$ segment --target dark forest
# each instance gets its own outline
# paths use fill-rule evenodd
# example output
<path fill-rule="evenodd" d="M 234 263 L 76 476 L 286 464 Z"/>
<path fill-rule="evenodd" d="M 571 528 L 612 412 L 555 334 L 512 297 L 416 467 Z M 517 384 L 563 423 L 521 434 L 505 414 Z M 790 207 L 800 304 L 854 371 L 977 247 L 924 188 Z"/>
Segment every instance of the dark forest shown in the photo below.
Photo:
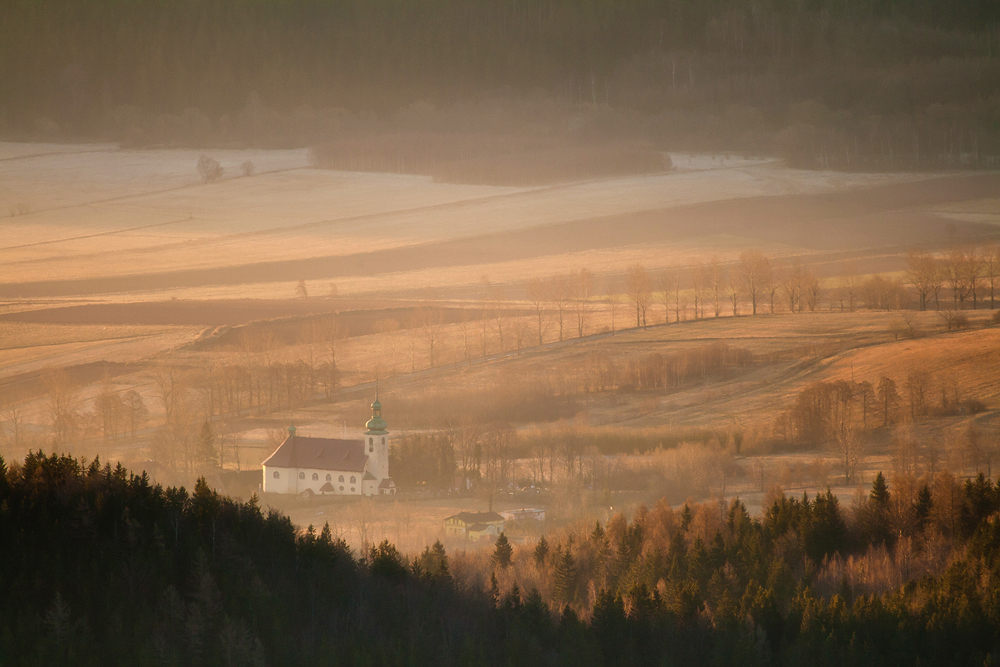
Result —
<path fill-rule="evenodd" d="M 957 490 L 951 523 L 937 523 L 939 496 L 924 487 L 902 522 L 891 509 L 891 491 L 879 473 L 863 505 L 848 516 L 832 494 L 775 499 L 761 519 L 750 518 L 738 499 L 727 506 L 723 523 L 708 542 L 695 534 L 705 507 L 639 509 L 630 522 L 623 517 L 515 552 L 503 535 L 496 543 L 487 587 L 459 587 L 449 573 L 448 556 L 440 542 L 409 559 L 386 540 L 356 555 L 326 527 L 297 531 L 282 514 L 218 495 L 201 479 L 193 492 L 156 485 L 123 469 L 38 452 L 9 467 L 0 468 L 0 665 L 339 665 L 492 665 L 817 664 L 990 664 L 1000 652 L 1000 599 L 996 583 L 1000 572 L 1000 491 L 981 475 Z M 915 562 L 943 536 L 964 552 L 939 576 L 927 575 L 878 594 L 853 590 L 845 578 L 836 593 L 824 594 L 815 574 L 830 559 L 909 542 Z M 499 589 L 496 577 L 514 558 L 527 558 L 553 582 L 551 600 L 531 590 Z M 580 619 L 573 610 L 586 572 L 600 582 L 590 619 Z"/>
<path fill-rule="evenodd" d="M 469 134 L 495 148 L 497 137 L 558 136 L 573 145 L 610 141 L 652 146 L 660 150 L 720 150 L 782 155 L 798 166 L 853 170 L 990 166 L 1000 154 L 1000 4 L 986 0 L 937 1 L 623 0 L 616 2 L 553 0 L 452 0 L 430 3 L 409 0 L 137 1 L 8 0 L 3 4 L 0 40 L 0 133 L 13 137 L 44 138 L 103 137 L 136 145 L 312 146 L 362 136 L 402 135 L 407 146 L 415 135 L 466 145 Z"/>

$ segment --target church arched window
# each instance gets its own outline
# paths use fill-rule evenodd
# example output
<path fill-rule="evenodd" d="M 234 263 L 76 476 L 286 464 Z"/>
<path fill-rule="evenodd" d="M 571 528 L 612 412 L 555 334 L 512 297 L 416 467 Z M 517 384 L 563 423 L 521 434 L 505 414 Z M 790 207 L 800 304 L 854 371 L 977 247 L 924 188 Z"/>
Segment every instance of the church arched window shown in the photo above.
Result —
<path fill-rule="evenodd" d="M 340 475 L 338 481 L 342 484 L 345 480 L 344 476 L 342 475 Z M 341 490 L 343 490 L 343 487 L 341 487 Z"/>
<path fill-rule="evenodd" d="M 355 476 L 351 476 L 350 478 L 350 482 L 351 484 L 355 484 L 356 483 L 356 479 Z"/>
<path fill-rule="evenodd" d="M 332 475 L 328 474 L 326 476 L 326 481 L 328 482 L 332 481 Z"/>
<path fill-rule="evenodd" d="M 312 481 L 318 481 L 319 477 L 320 476 L 316 473 L 313 473 L 312 476 Z"/>
<path fill-rule="evenodd" d="M 381 444 L 385 445 L 386 443 L 386 438 L 384 437 L 382 437 L 381 442 Z"/>
<path fill-rule="evenodd" d="M 273 476 L 274 479 L 280 479 L 280 474 L 278 471 L 274 471 Z"/>
<path fill-rule="evenodd" d="M 305 478 L 305 474 L 304 472 L 300 472 L 299 474 L 299 478 L 300 480 L 304 480 Z"/>

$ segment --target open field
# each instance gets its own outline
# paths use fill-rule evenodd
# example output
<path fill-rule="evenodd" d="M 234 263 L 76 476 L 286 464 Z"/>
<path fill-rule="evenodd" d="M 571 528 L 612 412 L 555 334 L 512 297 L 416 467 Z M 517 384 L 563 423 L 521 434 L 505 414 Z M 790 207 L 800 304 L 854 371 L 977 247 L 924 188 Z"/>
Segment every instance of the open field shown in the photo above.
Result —
<path fill-rule="evenodd" d="M 780 243 L 793 250 L 894 245 L 904 227 L 915 243 L 945 240 L 944 220 L 926 212 L 931 207 L 987 197 L 998 186 L 992 176 L 948 177 L 909 174 L 887 175 L 796 171 L 772 162 L 719 163 L 677 160 L 683 167 L 668 174 L 531 188 L 510 188 L 441 184 L 424 177 L 312 170 L 305 152 L 218 152 L 227 172 L 222 181 L 204 184 L 197 179 L 195 151 L 119 151 L 97 146 L 93 152 L 38 156 L 0 162 L 1 198 L 12 213 L 25 201 L 24 213 L 7 219 L 0 259 L 9 270 L 3 291 L 10 294 L 94 293 L 307 279 L 319 280 L 544 258 L 563 254 L 679 242 L 708 251 L 720 235 L 735 236 L 745 245 Z M 951 221 L 962 235 L 983 235 L 982 223 Z M 241 178 L 237 166 L 243 159 L 255 162 L 255 175 Z M 131 276 L 124 285 L 112 277 Z"/>
<path fill-rule="evenodd" d="M 67 369 L 71 387 L 60 399 L 74 416 L 72 453 L 121 460 L 170 483 L 190 483 L 195 465 L 177 463 L 207 416 L 219 433 L 225 469 L 258 467 L 292 423 L 315 435 L 359 432 L 378 377 L 394 434 L 432 433 L 453 426 L 460 415 L 510 423 L 522 446 L 513 470 L 519 481 L 539 478 L 529 447 L 541 441 L 621 441 L 607 453 L 608 464 L 627 488 L 614 493 L 570 488 L 550 459 L 544 494 L 501 496 L 497 507 L 543 503 L 562 517 L 594 516 L 657 499 L 740 495 L 755 510 L 771 484 L 813 492 L 831 483 L 845 499 L 851 496 L 831 450 L 767 449 L 774 419 L 811 383 L 841 379 L 875 382 L 885 374 L 902 387 L 911 373 L 922 373 L 986 405 L 982 415 L 916 419 L 919 433 L 948 440 L 974 422 L 992 434 L 1000 406 L 1000 329 L 987 327 L 988 313 L 969 313 L 972 329 L 948 333 L 938 312 L 840 311 L 835 294 L 844 272 L 902 278 L 908 246 L 936 251 L 1000 236 L 1000 177 L 995 174 L 849 174 L 793 170 L 774 160 L 675 154 L 671 173 L 533 187 L 438 184 L 428 177 L 315 170 L 306 151 L 209 151 L 226 169 L 222 181 L 202 183 L 195 169 L 199 151 L 182 150 L 124 151 L 107 145 L 0 144 L 0 217 L 5 234 L 0 246 L 0 402 L 4 456 L 20 456 L 28 447 L 49 446 L 55 434 L 52 370 Z M 656 296 L 647 311 L 649 327 L 637 330 L 625 286 L 627 268 L 638 261 L 657 279 L 667 267 L 683 272 L 714 257 L 728 271 L 746 248 L 765 252 L 782 272 L 799 263 L 816 276 L 822 295 L 815 311 L 792 315 L 779 297 L 777 314 L 752 317 L 744 299 L 735 318 L 724 302 L 721 317 L 695 316 L 688 285 L 678 324 Z M 439 533 L 442 513 L 487 507 L 483 498 L 421 492 L 396 503 L 393 520 L 376 528 L 377 534 L 422 545 Z M 536 312 L 525 282 L 583 269 L 595 278 L 586 299 L 564 305 L 562 337 L 554 297 Z M 142 424 L 126 436 L 100 419 L 98 402 L 133 391 L 144 401 Z M 704 362 L 711 348 L 728 359 L 712 370 L 655 386 L 642 384 L 643 364 L 668 362 L 681 369 Z M 298 523 L 318 523 L 332 516 L 345 534 L 356 529 L 350 505 L 315 506 L 281 502 Z M 291 385 L 335 358 L 338 389 L 294 393 Z M 891 429 L 876 431 L 859 479 L 891 464 Z M 174 424 L 166 406 L 175 395 L 186 424 Z M 719 456 L 738 433 L 748 450 Z M 17 407 L 21 439 L 14 443 L 10 405 Z M 222 394 L 236 392 L 236 407 L 221 408 Z M 240 175 L 245 161 L 254 162 L 254 176 Z M 576 317 L 586 317 L 581 338 Z"/>

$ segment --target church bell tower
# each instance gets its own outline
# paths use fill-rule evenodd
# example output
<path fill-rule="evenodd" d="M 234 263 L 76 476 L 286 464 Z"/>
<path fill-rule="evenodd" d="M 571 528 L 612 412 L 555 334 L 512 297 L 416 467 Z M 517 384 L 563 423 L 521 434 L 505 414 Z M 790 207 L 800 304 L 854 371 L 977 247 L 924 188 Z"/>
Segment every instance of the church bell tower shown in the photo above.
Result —
<path fill-rule="evenodd" d="M 387 424 L 381 416 L 382 406 L 378 399 L 378 393 L 376 393 L 376 399 L 372 406 L 372 418 L 366 423 L 365 440 L 365 452 L 369 459 L 369 471 L 381 481 L 389 477 L 388 468 L 388 435 Z"/>

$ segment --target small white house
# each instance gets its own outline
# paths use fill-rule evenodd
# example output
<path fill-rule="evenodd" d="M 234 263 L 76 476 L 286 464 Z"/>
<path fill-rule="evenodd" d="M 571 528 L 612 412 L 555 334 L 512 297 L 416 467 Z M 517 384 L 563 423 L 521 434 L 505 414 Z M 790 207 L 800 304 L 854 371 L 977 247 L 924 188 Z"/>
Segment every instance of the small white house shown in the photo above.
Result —
<path fill-rule="evenodd" d="M 518 522 L 523 521 L 531 521 L 544 522 L 546 512 L 544 509 L 532 508 L 523 508 L 521 509 L 501 511 L 500 513 L 505 520 Z"/>
<path fill-rule="evenodd" d="M 295 427 L 290 427 L 288 437 L 263 463 L 263 489 L 265 493 L 320 495 L 395 495 L 395 486 L 388 473 L 388 426 L 381 416 L 381 404 L 377 399 L 372 405 L 373 417 L 367 423 L 364 438 L 355 440 L 307 437 L 297 435 Z"/>

